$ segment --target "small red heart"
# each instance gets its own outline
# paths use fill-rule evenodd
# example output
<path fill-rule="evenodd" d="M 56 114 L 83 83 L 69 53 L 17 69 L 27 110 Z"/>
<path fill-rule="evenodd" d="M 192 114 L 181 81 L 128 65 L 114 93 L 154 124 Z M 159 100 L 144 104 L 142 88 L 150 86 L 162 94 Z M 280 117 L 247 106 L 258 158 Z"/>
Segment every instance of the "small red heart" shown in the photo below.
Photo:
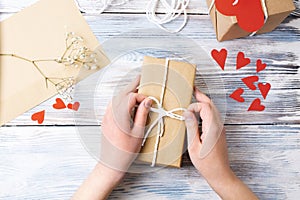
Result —
<path fill-rule="evenodd" d="M 225 64 L 227 57 L 227 51 L 226 49 L 222 49 L 219 51 L 215 49 L 214 48 L 211 52 L 211 55 L 217 63 L 218 63 L 222 70 L 224 70 L 225 66 Z"/>
<path fill-rule="evenodd" d="M 248 111 L 263 111 L 265 110 L 265 106 L 261 104 L 261 100 L 258 98 L 254 100 L 248 109 Z"/>
<path fill-rule="evenodd" d="M 239 88 L 233 92 L 230 96 L 231 98 L 239 102 L 244 102 L 245 101 L 243 97 L 241 96 L 244 92 L 244 89 L 240 88 Z"/>
<path fill-rule="evenodd" d="M 245 56 L 243 52 L 239 52 L 237 56 L 236 63 L 237 61 L 236 65 L 236 69 L 238 70 L 247 65 L 252 61 L 248 58 L 245 58 Z"/>
<path fill-rule="evenodd" d="M 256 85 L 255 87 L 254 82 L 256 82 L 260 79 L 259 78 L 258 76 L 250 76 L 248 77 L 242 79 L 242 80 L 248 88 L 252 90 L 256 90 Z"/>
<path fill-rule="evenodd" d="M 70 103 L 67 105 L 68 109 L 72 109 L 73 110 L 78 111 L 79 107 L 80 107 L 80 103 L 78 102 L 76 102 L 73 104 Z"/>
<path fill-rule="evenodd" d="M 45 112 L 45 110 L 38 112 L 33 114 L 31 117 L 32 121 L 36 121 L 39 123 L 37 124 L 42 124 L 44 120 Z"/>
<path fill-rule="evenodd" d="M 53 104 L 53 108 L 56 109 L 62 109 L 66 108 L 66 106 L 62 99 L 58 98 L 56 98 L 56 102 L 57 103 Z"/>
<path fill-rule="evenodd" d="M 260 83 L 258 84 L 258 88 L 259 88 L 262 95 L 265 100 L 271 88 L 271 84 L 267 83 L 266 84 Z"/>
<path fill-rule="evenodd" d="M 265 69 L 267 66 L 264 62 L 263 64 L 262 62 L 259 58 L 256 63 L 257 70 L 256 68 L 257 73 Z"/>

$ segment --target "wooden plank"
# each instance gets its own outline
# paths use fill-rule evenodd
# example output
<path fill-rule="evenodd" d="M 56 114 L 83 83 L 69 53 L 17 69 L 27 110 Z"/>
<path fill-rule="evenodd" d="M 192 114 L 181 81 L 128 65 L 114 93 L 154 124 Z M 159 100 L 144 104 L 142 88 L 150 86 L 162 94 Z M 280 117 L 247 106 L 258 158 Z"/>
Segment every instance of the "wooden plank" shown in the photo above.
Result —
<path fill-rule="evenodd" d="M 299 94 L 299 81 L 299 49 L 297 46 L 299 43 L 299 38 L 289 39 L 296 33 L 291 33 L 291 30 L 298 30 L 299 19 L 287 21 L 278 28 L 280 30 L 253 38 L 243 39 L 218 43 L 212 35 L 213 30 L 210 23 L 210 19 L 206 16 L 192 16 L 194 20 L 189 23 L 186 28 L 181 34 L 182 37 L 192 39 L 206 52 L 208 57 L 210 51 L 214 48 L 220 49 L 225 47 L 229 50 L 229 54 L 225 72 L 219 73 L 222 71 L 216 66 L 213 67 L 204 65 L 197 66 L 204 74 L 198 73 L 196 77 L 196 85 L 205 90 L 205 84 L 203 77 L 207 79 L 214 87 L 213 92 L 217 95 L 219 87 L 223 86 L 220 76 L 222 77 L 225 89 L 228 95 L 239 87 L 245 87 L 240 79 L 251 75 L 256 75 L 255 70 L 255 59 L 260 58 L 268 64 L 268 69 L 260 73 L 260 79 L 264 82 L 270 82 L 272 85 L 272 89 L 266 102 L 267 110 L 261 113 L 248 113 L 246 111 L 253 98 L 259 95 L 257 91 L 253 93 L 249 92 L 245 94 L 246 104 L 239 104 L 227 98 L 228 106 L 226 123 L 293 123 L 299 122 Z M 85 90 L 78 95 L 77 99 L 89 101 L 93 99 L 101 105 L 99 109 L 103 115 L 105 107 L 112 94 L 119 82 L 128 83 L 139 68 L 144 54 L 161 57 L 165 51 L 147 47 L 143 50 L 141 50 L 126 53 L 117 60 L 113 67 L 109 66 L 108 70 L 95 75 L 94 81 L 88 81 L 82 83 Z M 139 33 L 145 26 L 147 20 L 139 15 L 128 15 L 124 16 L 112 15 L 103 15 L 100 17 L 87 17 L 88 22 L 99 39 L 106 46 L 108 51 L 115 47 L 107 45 L 112 37 L 124 34 L 124 42 L 126 42 L 127 35 L 123 32 L 128 31 L 134 32 L 133 37 L 141 37 Z M 69 110 L 65 111 L 52 111 L 51 106 L 55 101 L 51 99 L 35 109 L 17 119 L 7 125 L 30 124 L 36 124 L 29 121 L 31 114 L 39 110 L 47 109 L 47 116 L 45 124 L 74 124 L 72 114 Z M 238 71 L 235 70 L 235 61 L 238 50 L 245 52 L 247 56 L 253 59 L 251 66 Z M 103 72 L 106 76 L 105 89 L 101 96 L 94 97 L 94 85 L 102 75 Z M 77 121 L 79 124 L 95 124 L 90 121 L 87 113 L 94 113 L 89 109 L 85 108 L 82 119 Z M 150 36 L 154 33 L 149 33 L 149 38 L 156 38 L 162 40 L 167 41 L 166 35 Z M 190 51 L 186 47 L 178 45 L 178 51 L 183 54 Z M 131 70 L 134 70 L 130 77 L 125 78 Z M 150 28 L 157 31 L 153 25 L 149 24 Z M 276 53 L 272 53 L 271 47 L 276 50 Z M 274 35 L 278 38 L 281 36 L 280 40 L 274 39 Z M 124 25 L 132 22 L 130 26 Z M 286 44 L 290 47 L 287 51 Z M 122 21 L 128 23 L 119 24 Z M 285 78 L 281 79 L 282 73 Z"/>
<path fill-rule="evenodd" d="M 254 94 L 248 93 L 244 95 L 246 102 L 241 104 L 241 103 L 236 102 L 227 96 L 226 100 L 219 98 L 218 90 L 217 90 L 209 95 L 216 97 L 214 100 L 216 104 L 224 110 L 224 106 L 228 107 L 223 114 L 226 114 L 226 124 L 271 124 L 282 123 L 286 124 L 293 123 L 300 123 L 300 113 L 299 109 L 300 103 L 300 89 L 295 89 L 293 90 L 272 90 L 266 100 L 263 100 L 263 104 L 266 106 L 266 110 L 262 112 L 248 112 L 247 110 L 252 100 L 258 96 L 257 92 Z M 103 82 L 102 86 L 99 86 L 101 93 L 89 90 L 82 89 L 75 94 L 75 101 L 79 101 L 81 104 L 79 111 L 75 112 L 67 109 L 63 110 L 56 110 L 51 107 L 55 102 L 55 97 L 45 102 L 31 110 L 25 113 L 9 123 L 7 123 L 8 126 L 15 125 L 37 125 L 37 123 L 30 120 L 32 114 L 41 110 L 46 110 L 44 125 L 93 125 L 100 124 L 107 105 L 111 99 L 116 89 L 116 86 L 119 82 L 115 79 L 108 83 Z M 84 88 L 95 88 L 95 86 L 91 84 L 86 85 L 82 84 Z M 127 79 L 122 79 L 126 84 L 131 81 Z M 234 90 L 227 90 L 226 92 L 229 94 Z"/>
<path fill-rule="evenodd" d="M 85 150 L 78 137 L 76 127 L 1 127 L 0 132 L 0 173 L 1 177 L 0 186 L 0 198 L 7 199 L 68 199 L 85 178 L 96 162 Z M 226 126 L 231 166 L 239 177 L 248 184 L 261 199 L 297 199 L 300 194 L 299 188 L 300 184 L 300 152 L 299 147 L 300 125 L 278 125 L 270 126 L 260 125 L 242 126 Z M 110 198 L 131 199 L 147 198 L 160 199 L 172 199 L 179 197 L 183 199 L 219 199 L 209 187 L 203 178 L 198 174 L 185 154 L 182 169 L 164 168 L 152 173 L 137 174 L 133 173 L 127 174 L 122 184 L 113 191 Z M 86 134 L 91 134 L 88 130 L 92 127 L 86 127 Z"/>
<path fill-rule="evenodd" d="M 227 98 L 226 123 L 231 125 L 226 126 L 231 165 L 233 169 L 258 195 L 262 199 L 297 199 L 300 195 L 299 189 L 300 185 L 299 141 L 300 131 L 300 107 L 299 68 L 300 22 L 299 18 L 290 17 L 272 33 L 220 43 L 216 41 L 212 26 L 208 16 L 201 16 L 208 11 L 204 1 L 192 1 L 188 13 L 195 14 L 191 16 L 187 26 L 181 33 L 183 37 L 192 39 L 208 53 L 214 48 L 219 49 L 226 47 L 230 52 L 227 60 L 226 71 L 220 74 L 223 80 L 227 97 L 236 87 L 244 87 L 240 79 L 249 75 L 255 75 L 255 60 L 260 58 L 268 64 L 268 69 L 259 74 L 261 81 L 272 83 L 272 89 L 267 99 L 263 102 L 267 107 L 266 111 L 261 113 L 249 113 L 245 111 L 251 100 L 259 94 L 249 92 L 245 94 L 246 103 L 239 104 Z M 77 134 L 79 127 L 27 127 L 36 123 L 30 121 L 31 114 L 42 109 L 46 109 L 46 120 L 44 125 L 76 125 L 99 124 L 107 103 L 116 89 L 116 85 L 123 86 L 132 79 L 132 75 L 128 77 L 124 76 L 132 70 L 138 70 L 144 54 L 160 57 L 164 55 L 165 51 L 150 48 L 137 51 L 129 52 L 118 59 L 115 65 L 119 64 L 119 68 L 110 67 L 104 79 L 99 79 L 101 74 L 96 74 L 93 80 L 103 80 L 95 93 L 95 83 L 87 80 L 78 85 L 84 89 L 75 94 L 75 100 L 79 100 L 82 104 L 78 112 L 67 110 L 59 111 L 52 109 L 53 98 L 21 116 L 6 125 L 11 126 L 26 125 L 19 127 L 0 127 L 0 154 L 1 158 L 0 169 L 0 199 L 68 199 L 84 179 L 96 163 L 85 150 L 82 146 Z M 188 157 L 184 154 L 183 168 L 179 169 L 165 168 L 154 173 L 138 174 L 131 173 L 127 175 L 123 183 L 113 191 L 109 199 L 137 199 L 141 198 L 164 199 L 180 198 L 185 199 L 219 199 L 193 167 Z M 141 0 L 132 0 L 130 4 L 108 8 L 105 14 L 98 16 L 90 16 L 93 6 L 86 0 L 79 0 L 80 5 L 88 11 L 85 16 L 101 43 L 108 44 L 112 37 L 121 34 L 126 38 L 125 32 L 130 31 L 135 32 L 134 37 L 142 37 L 138 32 L 146 27 L 155 31 L 149 32 L 149 37 L 169 40 L 165 34 L 156 34 L 156 26 L 146 20 L 144 13 L 147 1 Z M 202 72 L 197 75 L 196 85 L 208 92 L 203 76 L 214 86 L 222 86 L 216 68 L 211 69 L 207 66 L 198 65 Z M 10 15 L 37 1 L 33 0 L 14 1 L 0 0 L 0 9 L 0 20 Z M 238 51 L 244 51 L 252 60 L 251 66 L 235 72 L 235 57 Z M 188 50 L 185 45 L 178 47 L 183 56 Z M 83 127 L 88 135 L 96 127 Z M 221 90 L 215 89 L 210 94 L 217 97 Z M 180 21 L 168 25 L 172 28 L 176 28 Z M 91 108 L 87 105 L 91 102 L 95 106 Z"/>
<path fill-rule="evenodd" d="M 246 103 L 239 104 L 227 98 L 228 105 L 226 123 L 232 124 L 239 123 L 253 124 L 280 123 L 299 123 L 299 101 L 299 68 L 300 64 L 299 59 L 300 52 L 299 48 L 300 42 L 299 32 L 300 22 L 300 18 L 289 18 L 274 31 L 270 33 L 253 37 L 219 43 L 215 39 L 211 22 L 208 16 L 191 16 L 191 19 L 185 29 L 181 32 L 180 36 L 184 38 L 192 39 L 195 43 L 204 49 L 208 57 L 210 51 L 214 48 L 218 49 L 227 48 L 229 53 L 225 72 L 222 72 L 216 65 L 213 69 L 205 65 L 199 65 L 198 69 L 205 74 L 198 74 L 196 79 L 196 85 L 203 89 L 205 86 L 202 77 L 206 77 L 214 86 L 223 85 L 220 78 L 219 72 L 223 80 L 227 96 L 238 87 L 245 87 L 240 79 L 250 75 L 255 75 L 255 60 L 260 58 L 268 64 L 268 68 L 259 74 L 261 81 L 272 83 L 272 88 L 267 100 L 264 101 L 267 107 L 266 111 L 261 113 L 248 113 L 246 111 L 253 98 L 260 94 L 256 91 L 254 93 L 248 92 L 245 95 Z M 115 45 L 110 47 L 107 45 L 113 36 L 123 35 L 126 40 L 127 35 L 123 32 L 132 32 L 130 38 L 137 38 L 141 37 L 140 31 L 147 27 L 151 29 L 148 38 L 154 38 L 173 43 L 171 35 L 167 35 L 159 32 L 156 35 L 157 28 L 146 19 L 144 15 L 132 14 L 123 15 L 111 14 L 106 14 L 99 16 L 86 16 L 87 21 L 98 38 L 108 51 L 116 47 Z M 110 79 L 106 84 L 106 89 L 102 96 L 93 97 L 86 94 L 94 94 L 94 91 L 88 88 L 93 88 L 93 85 L 87 85 L 91 82 L 86 83 L 87 91 L 76 98 L 101 103 L 100 110 L 103 114 L 105 107 L 115 88 L 117 83 L 123 80 L 119 73 L 121 71 L 125 73 L 138 66 L 141 61 L 143 54 L 155 56 L 161 56 L 165 51 L 150 48 L 142 50 L 130 52 L 121 57 L 118 61 L 121 67 L 106 77 Z M 74 124 L 73 113 L 67 110 L 57 112 L 51 108 L 55 99 L 51 99 L 6 125 L 36 125 L 36 123 L 30 121 L 30 117 L 34 112 L 45 109 L 47 111 L 45 125 L 70 125 Z M 246 56 L 252 58 L 252 64 L 238 71 L 235 70 L 236 55 L 238 51 L 246 52 Z M 77 120 L 76 124 L 95 124 L 87 115 L 94 112 L 87 108 L 82 114 L 82 118 Z M 179 42 L 177 55 L 183 55 L 190 50 L 186 47 L 190 44 L 182 45 Z M 172 24 L 170 28 L 174 28 L 176 24 Z M 220 91 L 212 90 L 216 94 Z M 82 102 L 82 107 L 84 110 L 84 102 Z M 126 78 L 127 82 L 132 79 Z"/>
<path fill-rule="evenodd" d="M 105 12 L 110 13 L 145 13 L 146 7 L 146 6 L 150 0 L 129 0 L 126 4 L 118 6 L 111 6 L 106 9 Z M 0 12 L 17 12 L 24 8 L 29 6 L 37 2 L 39 0 L 24 0 L 20 1 L 14 0 L 1 0 L 0 5 Z M 103 6 L 98 2 L 102 2 L 100 1 L 88 0 L 77 0 L 78 4 L 82 10 L 86 11 L 86 14 L 94 13 L 95 12 L 95 8 L 100 8 Z M 206 14 L 208 9 L 207 5 L 206 5 L 205 1 L 190 1 L 190 3 L 188 7 L 188 13 Z M 160 6 L 158 10 L 158 12 L 163 12 L 162 6 Z M 97 2 L 95 3 L 92 2 Z"/>

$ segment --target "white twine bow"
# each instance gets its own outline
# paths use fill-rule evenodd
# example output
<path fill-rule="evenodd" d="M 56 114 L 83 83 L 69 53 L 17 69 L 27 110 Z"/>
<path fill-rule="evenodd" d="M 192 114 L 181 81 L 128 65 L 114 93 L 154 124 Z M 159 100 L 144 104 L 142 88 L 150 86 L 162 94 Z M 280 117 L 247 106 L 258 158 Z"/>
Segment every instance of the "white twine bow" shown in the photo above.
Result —
<path fill-rule="evenodd" d="M 170 4 L 167 0 L 150 0 L 150 1 L 147 6 L 146 11 L 146 15 L 148 20 L 156 25 L 163 30 L 170 33 L 175 33 L 181 31 L 185 26 L 187 22 L 188 17 L 187 12 L 186 10 L 190 0 L 172 0 Z M 163 25 L 172 21 L 176 19 L 181 16 L 182 12 L 184 16 L 184 17 L 183 21 L 181 25 L 181 26 L 174 30 L 166 29 Z M 159 17 L 156 13 L 158 6 L 158 5 L 160 1 L 165 10 L 165 13 L 163 17 Z"/>
<path fill-rule="evenodd" d="M 158 116 L 148 129 L 146 133 L 145 134 L 142 144 L 143 147 L 150 133 L 157 124 L 157 130 L 156 141 L 155 143 L 151 167 L 154 167 L 156 162 L 158 150 L 160 139 L 164 134 L 164 117 L 168 117 L 182 121 L 185 121 L 184 117 L 180 115 L 175 113 L 175 112 L 180 111 L 186 111 L 186 109 L 184 108 L 176 108 L 168 111 L 163 108 L 163 101 L 166 88 L 166 85 L 168 73 L 169 59 L 166 59 L 165 65 L 164 78 L 162 85 L 162 89 L 160 97 L 160 101 L 156 98 L 151 96 L 147 98 L 154 100 L 153 101 L 157 104 L 157 108 L 150 108 L 150 111 L 153 112 L 158 113 Z"/>
<path fill-rule="evenodd" d="M 266 23 L 269 17 L 268 10 L 266 4 L 266 0 L 261 0 L 261 2 L 265 18 L 264 20 L 264 24 Z M 215 4 L 215 0 L 212 0 L 212 1 L 208 9 L 208 13 L 209 15 L 211 11 Z M 235 0 L 232 4 L 234 6 L 238 4 L 239 0 Z M 256 33 L 260 30 L 258 30 L 254 32 L 249 35 L 251 37 L 255 35 L 256 35 Z"/>

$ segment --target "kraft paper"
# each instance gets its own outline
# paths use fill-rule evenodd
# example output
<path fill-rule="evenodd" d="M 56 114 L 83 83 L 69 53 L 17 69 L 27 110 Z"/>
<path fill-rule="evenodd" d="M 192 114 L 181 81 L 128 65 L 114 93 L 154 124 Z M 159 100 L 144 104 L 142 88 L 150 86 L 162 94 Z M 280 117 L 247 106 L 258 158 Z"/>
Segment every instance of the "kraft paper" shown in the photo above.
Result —
<path fill-rule="evenodd" d="M 170 60 L 169 65 L 169 71 L 166 84 L 166 89 L 164 97 L 163 106 L 164 110 L 170 110 L 176 108 L 187 108 L 191 101 L 193 90 L 196 66 L 192 64 Z M 164 135 L 160 140 L 156 163 L 158 165 L 166 165 L 176 167 L 181 167 L 181 157 L 184 149 L 185 131 L 186 129 L 184 121 L 181 121 L 167 117 L 164 117 Z M 160 101 L 160 97 L 165 67 L 165 59 L 160 59 L 149 57 L 145 57 L 143 62 L 139 93 L 149 96 L 153 96 Z M 151 163 L 153 158 L 153 153 L 156 139 L 157 127 L 155 127 L 151 132 L 146 142 L 139 155 L 138 160 L 144 162 Z M 151 112 L 148 118 L 148 127 L 158 116 L 156 113 Z M 175 114 L 182 114 L 182 112 L 178 112 Z"/>
<path fill-rule="evenodd" d="M 0 49 L 0 54 L 15 54 L 26 58 L 30 60 L 47 59 L 59 58 L 65 50 L 65 40 L 67 32 L 73 32 L 82 37 L 86 46 L 93 51 L 99 46 L 97 39 L 92 32 L 73 0 L 42 0 L 31 6 L 3 21 L 0 25 L 0 36 L 1 40 Z M 2 125 L 41 103 L 57 93 L 56 88 L 50 84 L 46 88 L 45 80 L 31 63 L 12 57 L 0 56 L 0 62 L 1 66 L 0 73 L 0 125 Z M 49 77 L 53 77 L 62 78 L 71 76 L 76 78 L 76 82 L 97 71 L 102 67 L 107 65 L 109 61 L 101 50 L 97 49 L 98 69 L 92 70 L 86 70 L 78 68 L 67 67 L 63 65 L 52 62 L 46 62 L 40 63 L 42 71 Z"/>
<path fill-rule="evenodd" d="M 250 35 L 250 33 L 240 28 L 238 24 L 235 16 L 226 16 L 217 11 L 215 5 L 211 10 L 210 14 L 213 25 L 214 26 L 217 38 L 218 41 L 222 41 L 245 37 Z M 265 24 L 256 34 L 261 34 L 265 33 L 270 32 L 276 28 L 294 9 L 295 11 L 295 6 L 292 0 L 266 0 L 266 5 L 268 12 L 269 17 Z M 209 7 L 211 4 L 212 0 L 206 0 Z M 255 13 L 252 14 L 255 15 Z"/>

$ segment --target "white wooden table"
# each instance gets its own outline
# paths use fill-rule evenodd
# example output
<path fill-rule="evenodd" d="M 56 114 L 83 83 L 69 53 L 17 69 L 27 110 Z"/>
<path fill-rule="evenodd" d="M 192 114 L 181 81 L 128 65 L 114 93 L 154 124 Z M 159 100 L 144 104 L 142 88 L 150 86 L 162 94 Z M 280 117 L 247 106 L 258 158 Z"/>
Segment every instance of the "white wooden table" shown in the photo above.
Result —
<path fill-rule="evenodd" d="M 204 1 L 192 0 L 189 9 L 189 22 L 181 33 L 182 37 L 190 38 L 200 45 L 208 53 L 213 49 L 228 48 L 229 56 L 225 72 L 221 73 L 227 98 L 226 120 L 225 121 L 231 166 L 237 175 L 262 199 L 299 199 L 300 195 L 300 57 L 300 18 L 289 16 L 274 32 L 249 38 L 230 41 L 220 43 L 216 41 L 214 31 Z M 86 118 L 74 121 L 74 113 L 68 110 L 60 111 L 50 109 L 56 97 L 52 98 L 0 128 L 0 199 L 69 199 L 96 163 L 82 145 L 77 133 L 78 126 L 85 127 L 87 131 L 98 125 Z M 185 153 L 181 169 L 165 168 L 153 173 L 137 174 L 133 173 L 127 174 L 121 185 L 113 191 L 110 198 L 114 199 L 220 199 L 196 171 Z M 113 37 L 128 31 L 137 31 L 146 28 L 156 29 L 156 26 L 148 22 L 144 14 L 146 0 L 131 0 L 129 4 L 110 8 L 102 15 L 92 15 L 87 12 L 84 16 L 101 43 L 107 41 Z M 273 85 L 267 100 L 263 102 L 266 106 L 265 112 L 247 112 L 247 106 L 253 98 L 253 93 L 245 93 L 247 105 L 238 103 L 229 98 L 229 94 L 237 88 L 242 86 L 241 78 L 253 74 L 255 70 L 254 66 L 240 71 L 235 71 L 235 56 L 238 51 L 242 51 L 253 60 L 260 58 L 268 64 L 268 68 L 259 77 Z M 0 5 L 1 20 L 10 15 L 37 1 L 35 0 L 1 0 Z M 103 111 L 110 96 L 120 78 L 116 71 L 105 85 L 107 94 L 97 97 L 84 96 L 84 98 L 96 98 L 94 102 L 101 104 L 99 112 Z M 137 52 L 132 52 L 122 58 L 123 72 L 130 71 L 126 64 L 139 63 L 142 55 Z M 30 120 L 31 113 L 47 108 L 47 116 L 43 125 L 39 126 Z M 80 5 L 88 11 L 92 8 L 86 0 L 79 0 Z M 219 73 L 210 73 L 210 79 L 218 84 L 219 78 Z M 201 77 L 199 73 L 196 78 L 196 85 L 201 87 Z M 149 52 L 155 55 L 160 53 Z"/>

